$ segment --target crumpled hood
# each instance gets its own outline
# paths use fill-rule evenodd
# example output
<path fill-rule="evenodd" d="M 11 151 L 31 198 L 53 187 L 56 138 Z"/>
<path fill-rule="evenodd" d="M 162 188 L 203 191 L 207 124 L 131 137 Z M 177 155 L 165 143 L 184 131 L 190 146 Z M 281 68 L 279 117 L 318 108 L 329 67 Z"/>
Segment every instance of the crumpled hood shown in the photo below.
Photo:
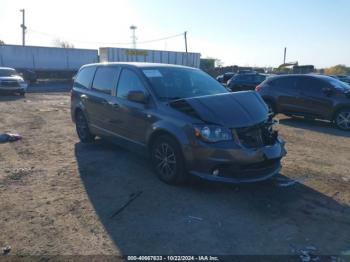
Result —
<path fill-rule="evenodd" d="M 190 98 L 182 99 L 181 100 L 187 103 L 192 108 L 196 115 L 202 120 L 209 123 L 216 124 L 232 128 L 245 127 L 254 125 L 262 122 L 268 118 L 268 109 L 260 95 L 253 91 L 244 91 L 242 92 L 229 93 Z M 173 107 L 177 109 L 175 105 L 176 101 L 175 100 Z"/>

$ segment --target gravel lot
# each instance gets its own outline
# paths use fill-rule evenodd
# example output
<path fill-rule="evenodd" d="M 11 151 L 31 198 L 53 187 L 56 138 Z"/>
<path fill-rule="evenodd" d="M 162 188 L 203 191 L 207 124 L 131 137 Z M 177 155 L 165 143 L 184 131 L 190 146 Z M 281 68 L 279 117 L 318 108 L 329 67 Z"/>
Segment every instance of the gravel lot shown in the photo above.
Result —
<path fill-rule="evenodd" d="M 153 173 L 148 159 L 101 140 L 91 145 L 80 145 L 70 118 L 68 85 L 45 83 L 32 88 L 25 98 L 10 96 L 0 96 L 0 132 L 19 132 L 23 137 L 22 141 L 0 144 L 0 247 L 11 246 L 10 254 L 25 255 L 43 255 L 158 254 L 298 254 L 307 249 L 319 254 L 335 255 L 350 249 L 350 134 L 333 128 L 327 122 L 313 122 L 280 116 L 279 131 L 287 142 L 288 155 L 283 162 L 282 176 L 300 181 L 285 188 L 276 180 L 252 185 L 229 185 L 197 181 L 181 187 L 169 186 L 159 181 Z M 126 208 L 117 213 L 130 199 L 134 199 Z"/>

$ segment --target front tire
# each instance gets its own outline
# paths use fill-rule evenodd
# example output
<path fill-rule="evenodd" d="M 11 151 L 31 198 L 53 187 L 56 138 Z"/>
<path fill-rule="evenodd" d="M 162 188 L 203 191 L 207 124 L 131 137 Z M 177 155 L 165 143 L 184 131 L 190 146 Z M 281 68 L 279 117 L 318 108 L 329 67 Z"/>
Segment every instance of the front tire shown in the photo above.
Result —
<path fill-rule="evenodd" d="M 167 135 L 159 136 L 152 145 L 151 150 L 151 156 L 154 169 L 159 179 L 168 184 L 176 185 L 184 183 L 187 180 L 188 176 L 185 166 L 185 162 L 179 145 L 176 140 L 171 137 Z"/>
<path fill-rule="evenodd" d="M 346 108 L 346 109 L 339 110 L 335 115 L 334 121 L 337 127 L 342 130 L 349 131 L 350 131 L 350 108 Z"/>
<path fill-rule="evenodd" d="M 79 138 L 82 143 L 90 143 L 94 141 L 95 140 L 95 136 L 91 133 L 89 128 L 88 123 L 84 115 L 81 111 L 78 111 L 76 114 L 76 130 Z"/>

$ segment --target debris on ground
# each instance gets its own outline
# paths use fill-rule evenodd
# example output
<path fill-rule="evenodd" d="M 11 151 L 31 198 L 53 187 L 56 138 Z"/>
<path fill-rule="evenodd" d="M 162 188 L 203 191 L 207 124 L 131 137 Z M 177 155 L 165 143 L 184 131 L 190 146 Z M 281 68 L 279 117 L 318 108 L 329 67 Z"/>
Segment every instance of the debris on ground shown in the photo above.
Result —
<path fill-rule="evenodd" d="M 0 143 L 12 142 L 17 141 L 22 139 L 22 137 L 18 134 L 8 133 L 4 133 L 6 134 L 0 134 Z"/>
<path fill-rule="evenodd" d="M 116 216 L 121 212 L 130 204 L 144 192 L 142 191 L 137 191 L 139 192 L 130 194 L 129 199 L 124 205 L 111 215 L 111 219 L 112 218 Z"/>
<path fill-rule="evenodd" d="M 2 255 L 6 255 L 10 253 L 11 249 L 11 246 L 5 246 L 7 247 L 3 247 L 2 250 Z"/>
<path fill-rule="evenodd" d="M 31 168 L 16 168 L 11 171 L 11 173 L 9 177 L 9 179 L 14 180 L 19 180 L 26 176 L 31 174 L 33 171 L 33 167 Z"/>
<path fill-rule="evenodd" d="M 296 183 L 301 183 L 306 179 L 299 179 L 297 180 L 291 179 L 287 177 L 278 177 L 276 178 L 275 179 L 275 184 L 279 187 L 288 187 L 298 184 Z"/>
<path fill-rule="evenodd" d="M 315 252 L 317 249 L 313 246 L 309 246 L 304 249 L 299 251 L 300 253 L 299 258 L 300 256 L 301 261 L 306 262 L 313 262 L 320 261 L 320 257 L 319 256 L 315 254 Z"/>
<path fill-rule="evenodd" d="M 190 223 L 194 221 L 200 222 L 198 221 L 203 221 L 203 219 L 199 217 L 189 215 L 187 218 L 187 222 Z"/>

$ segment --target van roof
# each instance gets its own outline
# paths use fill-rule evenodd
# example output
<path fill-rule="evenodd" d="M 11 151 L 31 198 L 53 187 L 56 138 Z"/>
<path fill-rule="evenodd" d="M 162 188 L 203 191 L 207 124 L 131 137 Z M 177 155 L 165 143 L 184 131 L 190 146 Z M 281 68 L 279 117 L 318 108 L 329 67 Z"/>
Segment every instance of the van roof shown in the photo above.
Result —
<path fill-rule="evenodd" d="M 95 66 L 99 66 L 118 65 L 131 66 L 139 68 L 156 67 L 174 67 L 179 68 L 198 69 L 196 68 L 181 65 L 169 64 L 159 63 L 155 63 L 137 62 L 101 62 L 103 63 L 99 63 L 87 64 L 82 67 Z"/>

